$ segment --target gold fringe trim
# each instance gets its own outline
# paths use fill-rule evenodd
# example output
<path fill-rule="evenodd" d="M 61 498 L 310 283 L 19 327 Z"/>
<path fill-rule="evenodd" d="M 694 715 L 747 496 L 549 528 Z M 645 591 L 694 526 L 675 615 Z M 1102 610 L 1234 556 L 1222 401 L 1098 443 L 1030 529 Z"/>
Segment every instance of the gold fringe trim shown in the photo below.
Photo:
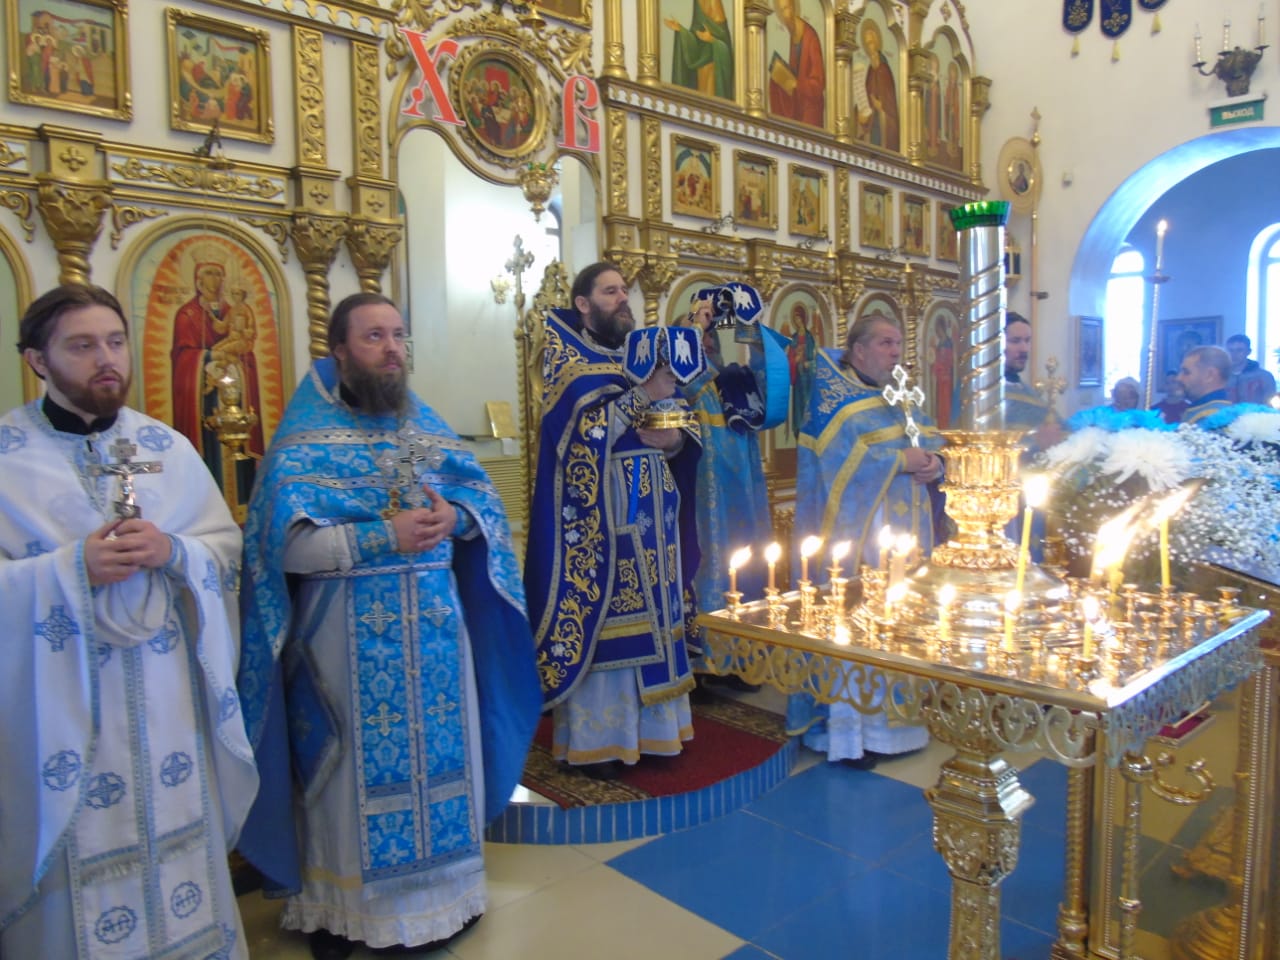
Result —
<path fill-rule="evenodd" d="M 1080 45 L 1079 34 L 1075 34 L 1073 37 L 1073 41 L 1070 53 L 1072 57 L 1078 56 L 1080 52 Z"/>
<path fill-rule="evenodd" d="M 1114 63 L 1120 61 L 1120 48 L 1118 38 L 1114 42 L 1110 61 Z"/>

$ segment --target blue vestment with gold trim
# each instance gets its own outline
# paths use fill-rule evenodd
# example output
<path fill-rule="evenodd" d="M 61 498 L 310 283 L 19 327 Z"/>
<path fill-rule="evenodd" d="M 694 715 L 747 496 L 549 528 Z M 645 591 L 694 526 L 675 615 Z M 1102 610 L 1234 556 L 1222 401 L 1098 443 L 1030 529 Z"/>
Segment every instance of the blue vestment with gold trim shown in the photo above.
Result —
<path fill-rule="evenodd" d="M 806 422 L 800 433 L 797 457 L 797 499 L 794 541 L 816 534 L 826 543 L 851 540 L 850 564 L 879 564 L 877 531 L 886 524 L 897 534 L 911 533 L 926 557 L 933 547 L 932 505 L 929 488 L 905 472 L 905 452 L 910 445 L 903 410 L 886 402 L 882 388 L 862 379 L 853 369 L 840 365 L 841 352 L 824 348 L 815 360 L 815 385 Z M 805 746 L 826 753 L 830 760 L 859 759 L 868 751 L 889 754 L 921 749 L 928 741 L 927 731 L 920 727 L 889 726 L 882 712 L 864 717 L 848 704 L 818 705 L 809 694 L 796 694 L 788 699 L 787 732 L 804 735 Z M 920 429 L 920 448 L 937 452 L 944 442 L 930 419 L 921 412 L 913 414 Z"/>
<path fill-rule="evenodd" d="M 1004 427 L 1009 430 L 1036 430 L 1044 424 L 1049 414 L 1048 403 L 1040 393 L 1022 381 L 1020 375 L 1014 374 L 1005 376 L 1004 393 Z"/>
<path fill-rule="evenodd" d="M 242 600 L 243 644 L 238 681 L 264 784 L 241 838 L 240 850 L 277 889 L 295 893 L 300 887 L 291 798 L 313 796 L 323 787 L 343 751 L 354 752 L 362 883 L 369 889 L 408 889 L 417 876 L 464 856 L 479 856 L 482 824 L 500 814 L 518 783 L 541 708 L 522 586 L 502 502 L 482 467 L 437 413 L 411 394 L 406 413 L 379 416 L 357 413 L 339 398 L 337 369 L 333 359 L 318 360 L 291 400 L 258 476 L 246 526 Z M 400 554 L 388 516 L 398 485 L 379 468 L 378 458 L 396 449 L 404 426 L 414 426 L 444 457 L 420 479 L 474 520 L 479 533 L 467 539 L 449 538 L 423 554 Z M 355 565 L 351 570 L 306 577 L 285 574 L 284 554 L 289 528 L 299 522 L 343 528 Z M 318 630 L 344 623 L 350 649 L 350 690 L 334 697 L 317 674 L 308 648 Z M 479 713 L 485 810 L 473 810 L 466 784 L 482 772 L 471 769 L 466 712 Z M 468 643 L 478 704 L 465 703 L 472 686 L 461 671 Z M 299 610 L 299 597 L 317 598 L 317 612 Z M 349 701 L 352 718 L 337 718 L 334 704 Z M 341 740 L 338 731 L 350 727 L 354 743 Z"/>
<path fill-rule="evenodd" d="M 934 545 L 929 490 L 903 471 L 905 451 L 909 446 L 902 409 L 888 404 L 880 387 L 863 381 L 852 369 L 841 366 L 839 351 L 821 350 L 815 363 L 815 386 L 807 420 L 800 434 L 797 460 L 796 542 L 811 534 L 820 536 L 826 544 L 846 539 L 852 541 L 851 557 L 877 564 L 876 533 L 887 523 L 898 534 L 911 533 L 926 556 Z M 920 447 L 936 453 L 944 441 L 929 418 L 918 410 L 913 415 L 920 428 Z"/>
<path fill-rule="evenodd" d="M 695 510 L 696 465 L 700 452 L 696 427 L 685 431 L 685 446 L 671 458 L 643 443 L 634 426 L 646 405 L 623 372 L 619 354 L 584 339 L 570 311 L 554 311 L 546 320 L 543 405 L 537 470 L 526 555 L 525 582 L 545 708 L 564 702 L 589 670 L 634 668 L 643 704 L 656 704 L 678 696 L 693 687 L 687 647 L 686 620 L 691 617 L 692 579 L 698 563 Z"/>

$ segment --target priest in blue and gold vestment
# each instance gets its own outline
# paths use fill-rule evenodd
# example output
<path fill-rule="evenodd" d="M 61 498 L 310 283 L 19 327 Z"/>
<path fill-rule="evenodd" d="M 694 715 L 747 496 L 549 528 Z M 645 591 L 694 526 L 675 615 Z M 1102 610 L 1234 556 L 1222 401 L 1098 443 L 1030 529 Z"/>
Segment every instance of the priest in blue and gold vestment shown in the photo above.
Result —
<path fill-rule="evenodd" d="M 943 476 L 942 439 L 933 424 L 921 414 L 914 414 L 920 427 L 919 447 L 910 444 L 904 410 L 887 402 L 883 391 L 902 355 L 902 334 L 895 321 L 880 315 L 866 315 L 853 324 L 845 353 L 821 350 L 816 361 L 816 381 L 807 420 L 801 432 L 798 457 L 795 539 L 818 534 L 827 545 L 849 539 L 853 562 L 880 563 L 878 533 L 886 525 L 897 535 L 911 534 L 926 558 L 934 545 L 931 487 Z M 795 695 L 788 704 L 788 730 L 794 734 L 803 733 L 806 746 L 867 769 L 878 756 L 913 751 L 927 744 L 927 730 L 915 727 L 890 727 L 882 713 L 864 717 L 848 704 L 818 705 L 807 695 Z"/>
<path fill-rule="evenodd" d="M 669 368 L 660 367 L 642 383 L 633 386 L 623 370 L 623 347 L 634 324 L 622 275 L 613 264 L 598 263 L 581 270 L 572 287 L 573 309 L 555 311 L 546 318 L 543 409 L 524 578 L 545 706 L 553 709 L 553 755 L 599 778 L 612 778 L 643 754 L 676 755 L 693 735 L 688 693 L 694 685 L 685 632 L 692 619 L 692 578 L 698 562 L 695 510 L 696 465 L 700 450 L 696 428 L 649 429 L 642 424 L 650 404 L 673 398 L 677 383 Z"/>
<path fill-rule="evenodd" d="M 316 361 L 290 401 L 257 477 L 246 526 L 239 686 L 264 785 L 241 837 L 240 850 L 265 876 L 274 893 L 289 893 L 281 926 L 309 932 L 314 957 L 347 957 L 357 946 L 434 948 L 482 915 L 487 905 L 482 843 L 484 826 L 504 809 L 518 781 L 538 718 L 540 700 L 520 575 L 501 498 L 478 462 L 444 420 L 407 388 L 406 328 L 395 305 L 377 293 L 350 295 L 336 307 L 328 329 L 331 356 Z"/>

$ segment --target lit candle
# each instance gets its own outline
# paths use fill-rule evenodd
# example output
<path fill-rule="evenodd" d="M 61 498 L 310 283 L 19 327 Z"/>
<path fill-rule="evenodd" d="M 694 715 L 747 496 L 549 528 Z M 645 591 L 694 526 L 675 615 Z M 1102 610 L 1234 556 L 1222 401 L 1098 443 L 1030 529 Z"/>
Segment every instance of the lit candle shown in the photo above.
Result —
<path fill-rule="evenodd" d="M 880 529 L 877 541 L 880 553 L 880 565 L 881 569 L 887 571 L 892 547 L 894 542 L 894 537 L 890 526 L 886 525 Z"/>
<path fill-rule="evenodd" d="M 1167 517 L 1160 520 L 1159 531 L 1160 554 L 1161 560 L 1161 579 L 1162 589 L 1167 591 L 1171 585 L 1169 546 L 1169 521 Z"/>
<path fill-rule="evenodd" d="M 746 565 L 749 561 L 751 557 L 751 547 L 744 547 L 732 554 L 729 561 L 729 577 L 730 593 L 737 593 L 736 584 L 736 574 L 738 569 Z"/>
<path fill-rule="evenodd" d="M 906 561 L 915 544 L 915 538 L 907 534 L 898 536 L 891 552 L 889 582 L 890 586 L 903 582 L 905 578 Z"/>
<path fill-rule="evenodd" d="M 1195 29 L 1194 41 L 1195 49 L 1195 62 L 1199 64 L 1204 62 L 1201 50 L 1201 41 L 1202 37 L 1199 25 L 1197 22 Z"/>
<path fill-rule="evenodd" d="M 1260 48 L 1265 46 L 1265 28 L 1264 5 L 1260 5 L 1258 19 L 1258 33 L 1257 46 Z"/>
<path fill-rule="evenodd" d="M 1043 505 L 1047 497 L 1049 486 L 1049 478 L 1043 474 L 1035 474 L 1027 477 L 1024 483 L 1024 497 L 1026 505 L 1024 511 L 1016 579 L 1016 592 L 1020 595 L 1024 587 L 1026 567 L 1029 561 L 1029 543 L 1035 510 Z"/>
<path fill-rule="evenodd" d="M 1158 222 L 1156 230 L 1157 234 L 1157 239 L 1155 263 L 1157 272 L 1161 268 L 1163 260 L 1163 248 L 1165 235 L 1168 227 L 1167 220 L 1162 219 Z"/>
<path fill-rule="evenodd" d="M 808 582 L 808 562 L 810 557 L 817 553 L 822 543 L 821 537 L 813 536 L 809 536 L 803 540 L 800 546 L 802 582 Z"/>
<path fill-rule="evenodd" d="M 1229 35 L 1231 22 L 1230 19 L 1225 19 L 1223 27 L 1223 43 L 1222 47 L 1223 51 L 1228 51 L 1230 47 Z"/>
<path fill-rule="evenodd" d="M 1169 521 L 1201 487 L 1200 483 L 1191 482 L 1186 484 L 1160 500 L 1155 507 L 1153 519 L 1159 530 L 1159 538 L 1162 588 L 1167 589 L 1171 586 L 1169 536 Z"/>
<path fill-rule="evenodd" d="M 904 598 L 907 592 L 907 583 L 901 582 L 886 590 L 885 595 L 885 604 L 884 611 L 885 619 L 892 619 L 893 607 Z"/>
<path fill-rule="evenodd" d="M 1091 660 L 1093 656 L 1093 624 L 1099 614 L 1099 604 L 1096 598 L 1091 595 L 1085 595 L 1081 601 L 1081 612 L 1084 619 L 1084 625 L 1082 651 L 1082 657 L 1086 660 Z"/>
<path fill-rule="evenodd" d="M 956 596 L 956 589 L 952 584 L 946 583 L 938 590 L 938 599 L 940 608 L 939 615 L 939 632 L 940 640 L 945 643 L 950 640 L 950 607 Z"/>
<path fill-rule="evenodd" d="M 1017 613 L 1021 605 L 1022 599 L 1020 591 L 1012 590 L 1006 596 L 1004 602 L 1004 653 L 1014 653 L 1013 636 L 1013 628 Z"/>
<path fill-rule="evenodd" d="M 831 572 L 832 580 L 840 576 L 840 563 L 848 554 L 851 549 L 851 542 L 846 540 L 833 544 L 831 551 L 831 559 L 832 563 Z"/>
<path fill-rule="evenodd" d="M 775 575 L 777 562 L 781 555 L 781 547 L 779 543 L 773 542 L 765 549 L 765 558 L 768 565 L 768 586 L 771 591 L 776 589 Z"/>

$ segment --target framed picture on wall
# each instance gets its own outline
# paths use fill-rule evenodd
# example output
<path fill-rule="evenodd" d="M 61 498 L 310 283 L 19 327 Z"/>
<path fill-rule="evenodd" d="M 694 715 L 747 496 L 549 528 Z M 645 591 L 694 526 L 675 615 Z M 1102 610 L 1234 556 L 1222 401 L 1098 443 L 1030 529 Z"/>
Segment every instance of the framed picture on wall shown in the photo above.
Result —
<path fill-rule="evenodd" d="M 12 102 L 127 120 L 132 118 L 126 0 L 5 0 L 5 19 L 9 73 L 9 98 Z"/>
<path fill-rule="evenodd" d="M 711 143 L 676 134 L 671 139 L 672 213 L 717 220 L 720 215 L 720 188 L 719 147 Z"/>
<path fill-rule="evenodd" d="M 1079 316 L 1077 320 L 1078 326 L 1078 375 L 1077 386 L 1082 387 L 1097 387 L 1102 385 L 1104 365 L 1103 344 L 1103 321 L 1101 317 Z"/>
<path fill-rule="evenodd" d="M 1223 316 L 1203 316 L 1159 321 L 1157 343 L 1160 366 L 1157 372 L 1157 382 L 1163 382 L 1164 374 L 1170 371 L 1177 371 L 1186 352 L 1195 347 L 1221 344 Z"/>
<path fill-rule="evenodd" d="M 827 181 L 825 173 L 815 169 L 794 165 L 789 168 L 788 196 L 789 200 L 788 228 L 791 234 L 809 237 L 825 237 L 827 233 Z"/>
<path fill-rule="evenodd" d="M 911 194 L 903 194 L 901 206 L 900 231 L 902 249 L 906 253 L 919 256 L 927 256 L 929 252 L 930 201 L 926 198 Z"/>
<path fill-rule="evenodd" d="M 887 188 L 863 182 L 859 188 L 859 238 L 862 246 L 888 250 L 893 246 L 892 193 Z"/>
<path fill-rule="evenodd" d="M 777 207 L 777 185 L 776 181 L 777 163 L 775 159 L 735 150 L 733 183 L 734 197 L 734 222 L 740 225 L 776 229 L 778 224 Z"/>
<path fill-rule="evenodd" d="M 271 105 L 269 34 L 265 31 L 241 26 L 167 7 L 171 128 L 178 130 L 206 133 L 217 123 L 222 137 L 266 143 L 275 141 Z"/>
<path fill-rule="evenodd" d="M 935 246 L 937 259 L 954 262 L 958 260 L 958 234 L 950 218 L 951 211 L 955 208 L 955 204 L 938 202 L 936 206 L 936 242 Z"/>

